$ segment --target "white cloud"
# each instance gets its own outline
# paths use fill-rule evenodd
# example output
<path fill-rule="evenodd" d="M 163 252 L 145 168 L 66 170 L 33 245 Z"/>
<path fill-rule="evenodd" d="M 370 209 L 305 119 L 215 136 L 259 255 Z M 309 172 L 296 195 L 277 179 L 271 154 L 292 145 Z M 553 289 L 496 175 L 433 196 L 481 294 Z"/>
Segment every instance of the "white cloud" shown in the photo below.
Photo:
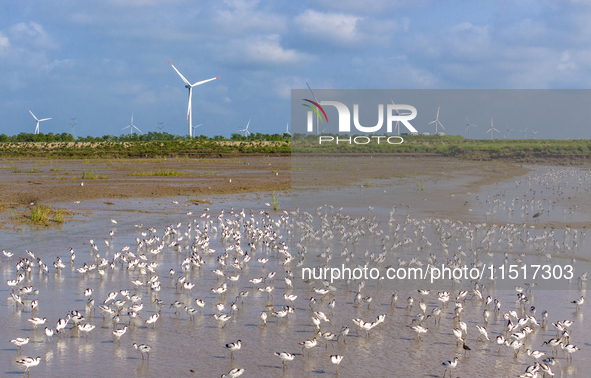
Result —
<path fill-rule="evenodd" d="M 287 32 L 287 21 L 286 17 L 271 11 L 259 9 L 259 0 L 226 0 L 222 9 L 219 9 L 213 17 L 213 21 L 216 26 L 216 33 L 220 33 L 228 35 L 242 35 L 253 32 L 265 33 L 283 33 Z"/>
<path fill-rule="evenodd" d="M 307 34 L 316 38 L 344 44 L 349 43 L 354 43 L 359 40 L 359 36 L 357 28 L 357 22 L 363 18 L 354 16 L 337 13 L 325 13 L 309 9 L 295 18 L 295 22 L 299 27 L 302 33 Z"/>
<path fill-rule="evenodd" d="M 274 92 L 282 98 L 289 99 L 291 96 L 291 89 L 299 89 L 306 88 L 306 79 L 296 76 L 285 76 L 283 77 L 279 77 L 274 80 Z"/>
<path fill-rule="evenodd" d="M 232 43 L 229 51 L 230 57 L 234 60 L 248 63 L 276 65 L 295 64 L 311 58 L 310 56 L 292 49 L 286 49 L 281 46 L 279 34 L 236 40 Z"/>
<path fill-rule="evenodd" d="M 10 42 L 9 38 L 5 36 L 1 31 L 0 34 L 0 57 L 4 56 L 7 53 L 10 46 Z"/>
<path fill-rule="evenodd" d="M 328 8 L 349 11 L 347 12 L 366 13 L 376 13 L 390 11 L 394 9 L 407 8 L 414 8 L 423 7 L 430 2 L 427 0 L 366 0 L 362 1 L 356 0 L 341 0 L 337 1 L 331 0 L 319 0 L 319 3 Z"/>
<path fill-rule="evenodd" d="M 56 49 L 57 45 L 40 24 L 31 21 L 27 23 L 23 22 L 14 25 L 9 29 L 11 37 L 14 41 L 16 45 L 20 44 L 28 45 L 42 49 Z"/>

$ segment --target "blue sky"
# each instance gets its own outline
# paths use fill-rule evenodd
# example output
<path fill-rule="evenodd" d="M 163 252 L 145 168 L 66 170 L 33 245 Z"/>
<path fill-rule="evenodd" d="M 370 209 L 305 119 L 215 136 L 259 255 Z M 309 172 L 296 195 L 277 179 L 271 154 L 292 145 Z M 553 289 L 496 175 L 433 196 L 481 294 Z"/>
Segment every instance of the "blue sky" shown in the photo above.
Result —
<path fill-rule="evenodd" d="M 134 110 L 134 124 L 144 132 L 157 131 L 158 122 L 163 122 L 163 132 L 186 135 L 187 89 L 167 61 L 172 62 L 189 81 L 194 82 L 217 76 L 222 78 L 195 88 L 193 95 L 193 125 L 203 123 L 197 134 L 229 136 L 251 120 L 249 131 L 281 134 L 290 120 L 290 90 L 306 88 L 306 82 L 317 89 L 497 89 L 550 89 L 567 88 L 586 89 L 591 87 L 591 1 L 455 1 L 401 0 L 268 2 L 244 0 L 218 1 L 171 0 L 32 1 L 4 1 L 0 19 L 0 132 L 11 135 L 24 131 L 33 132 L 36 123 L 27 110 L 31 109 L 38 118 L 55 117 L 41 124 L 41 132 L 70 132 L 70 117 L 77 117 L 76 135 L 121 135 Z M 591 126 L 570 124 L 569 136 L 575 138 L 591 138 Z M 445 124 L 449 134 L 464 134 L 465 124 Z M 550 127 L 539 130 L 538 138 L 556 138 Z M 472 130 L 472 136 L 486 138 L 483 130 Z"/>

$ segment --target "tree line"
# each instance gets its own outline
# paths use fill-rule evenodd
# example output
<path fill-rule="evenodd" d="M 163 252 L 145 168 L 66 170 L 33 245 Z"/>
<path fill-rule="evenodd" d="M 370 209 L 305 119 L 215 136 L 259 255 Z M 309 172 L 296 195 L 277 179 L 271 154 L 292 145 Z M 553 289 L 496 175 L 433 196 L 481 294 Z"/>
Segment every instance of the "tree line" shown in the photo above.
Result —
<path fill-rule="evenodd" d="M 132 142 L 136 141 L 140 142 L 157 141 L 187 141 L 191 140 L 208 141 L 287 141 L 291 140 L 291 136 L 287 133 L 281 134 L 273 134 L 253 133 L 247 136 L 242 135 L 237 133 L 233 133 L 230 138 L 219 136 L 210 137 L 202 135 L 193 137 L 176 135 L 163 132 L 149 132 L 145 134 L 123 134 L 119 136 L 107 135 L 96 137 L 90 136 L 74 138 L 74 136 L 68 133 L 55 134 L 51 133 L 42 133 L 36 134 L 23 132 L 17 135 L 11 136 L 4 134 L 0 134 L 0 143 L 7 143 L 30 142 Z"/>

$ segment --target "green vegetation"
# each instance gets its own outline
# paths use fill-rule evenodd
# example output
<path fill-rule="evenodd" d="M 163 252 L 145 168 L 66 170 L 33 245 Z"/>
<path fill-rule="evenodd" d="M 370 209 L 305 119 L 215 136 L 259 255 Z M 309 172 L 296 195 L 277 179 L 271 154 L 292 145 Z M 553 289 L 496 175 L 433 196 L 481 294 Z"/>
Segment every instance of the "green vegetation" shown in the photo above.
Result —
<path fill-rule="evenodd" d="M 320 145 L 316 136 L 307 136 L 300 134 L 295 134 L 292 143 L 292 152 L 296 154 L 323 153 L 431 153 L 464 159 L 481 160 L 512 158 L 551 157 L 557 157 L 579 155 L 591 155 L 591 140 L 537 140 L 527 139 L 505 140 L 473 140 L 458 136 L 403 136 L 405 142 L 396 145 L 387 143 L 386 137 L 382 136 L 379 145 L 374 138 L 369 144 L 349 144 L 347 135 L 347 141 L 342 143 L 343 135 L 339 144 L 335 142 L 324 142 Z"/>
<path fill-rule="evenodd" d="M 30 216 L 30 221 L 34 223 L 46 223 L 50 220 L 49 215 L 51 210 L 51 206 L 48 206 L 38 205 L 31 209 Z"/>
<path fill-rule="evenodd" d="M 276 211 L 280 209 L 279 206 L 278 201 L 277 203 L 277 198 L 274 191 L 273 190 L 272 197 L 272 201 L 273 209 Z"/>
<path fill-rule="evenodd" d="M 341 134 L 341 142 L 324 142 L 320 146 L 317 135 L 294 134 L 293 139 L 287 134 L 253 134 L 247 137 L 235 133 L 229 138 L 218 136 L 211 138 L 203 136 L 193 137 L 151 132 L 143 135 L 123 135 L 119 137 L 107 135 L 100 137 L 80 137 L 76 140 L 69 134 L 36 134 L 22 133 L 11 137 L 0 134 L 0 158 L 21 158 L 42 157 L 46 159 L 61 158 L 71 158 L 84 159 L 84 164 L 96 164 L 97 159 L 133 158 L 138 159 L 155 159 L 180 158 L 184 159 L 229 157 L 244 154 L 269 155 L 273 154 L 354 153 L 370 154 L 385 153 L 417 154 L 430 153 L 470 160 L 517 159 L 591 155 L 591 140 L 533 140 L 529 139 L 503 140 L 478 140 L 466 139 L 460 136 L 403 136 L 404 140 L 403 144 L 390 144 L 386 141 L 387 136 L 381 135 L 378 143 L 377 134 L 368 144 L 349 144 Z M 106 165 L 111 168 L 114 164 L 114 160 L 107 160 Z M 23 172 L 18 167 L 10 170 L 15 173 Z M 336 139 L 337 135 L 327 135 Z"/>
<path fill-rule="evenodd" d="M 170 170 L 159 170 L 146 172 L 144 171 L 138 172 L 140 171 L 133 171 L 129 174 L 132 176 L 181 176 L 185 174 L 184 172 L 177 171 L 168 169 Z"/>
<path fill-rule="evenodd" d="M 82 173 L 82 179 L 107 179 L 108 177 L 104 175 L 98 175 L 96 174 L 92 171 L 87 171 L 83 170 Z"/>
<path fill-rule="evenodd" d="M 52 211 L 51 206 L 37 205 L 30 210 L 29 221 L 33 223 L 42 224 L 47 224 L 52 221 L 56 223 L 63 223 L 64 219 L 64 210 L 60 209 Z M 11 219 L 17 219 L 17 214 L 15 210 L 12 216 L 11 214 Z"/>
<path fill-rule="evenodd" d="M 420 191 L 424 191 L 424 187 L 425 183 L 424 180 L 420 180 L 416 183 L 417 189 L 417 191 L 422 190 Z"/>
<path fill-rule="evenodd" d="M 13 167 L 15 166 L 11 167 L 11 172 L 14 173 L 22 173 L 22 169 L 17 167 Z"/>

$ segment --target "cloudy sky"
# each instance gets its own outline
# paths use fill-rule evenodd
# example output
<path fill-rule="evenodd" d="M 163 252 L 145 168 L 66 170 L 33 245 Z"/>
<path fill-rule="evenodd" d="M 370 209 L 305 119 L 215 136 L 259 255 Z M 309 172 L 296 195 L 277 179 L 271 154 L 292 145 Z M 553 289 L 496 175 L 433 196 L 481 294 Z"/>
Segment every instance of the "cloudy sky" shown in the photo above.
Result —
<path fill-rule="evenodd" d="M 316 89 L 591 89 L 591 1 L 489 1 L 365 0 L 278 2 L 243 0 L 213 1 L 177 0 L 89 0 L 31 1 L 5 1 L 0 18 L 0 133 L 12 135 L 24 131 L 33 132 L 36 123 L 27 110 L 31 109 L 38 118 L 55 117 L 41 124 L 41 132 L 70 132 L 70 117 L 77 117 L 76 135 L 120 135 L 134 111 L 134 124 L 144 131 L 157 131 L 159 121 L 167 133 L 186 135 L 187 90 L 168 62 L 172 62 L 189 81 L 195 82 L 217 76 L 222 78 L 195 88 L 193 95 L 193 124 L 201 124 L 197 134 L 229 136 L 251 120 L 249 131 L 281 134 L 291 118 L 290 90 L 306 88 L 306 82 Z M 591 126 L 570 125 L 569 138 L 591 138 Z M 445 124 L 449 134 L 463 134 L 466 126 L 460 117 Z M 540 129 L 537 138 L 556 138 L 550 127 Z M 471 137 L 485 137 L 483 130 L 474 130 Z"/>

